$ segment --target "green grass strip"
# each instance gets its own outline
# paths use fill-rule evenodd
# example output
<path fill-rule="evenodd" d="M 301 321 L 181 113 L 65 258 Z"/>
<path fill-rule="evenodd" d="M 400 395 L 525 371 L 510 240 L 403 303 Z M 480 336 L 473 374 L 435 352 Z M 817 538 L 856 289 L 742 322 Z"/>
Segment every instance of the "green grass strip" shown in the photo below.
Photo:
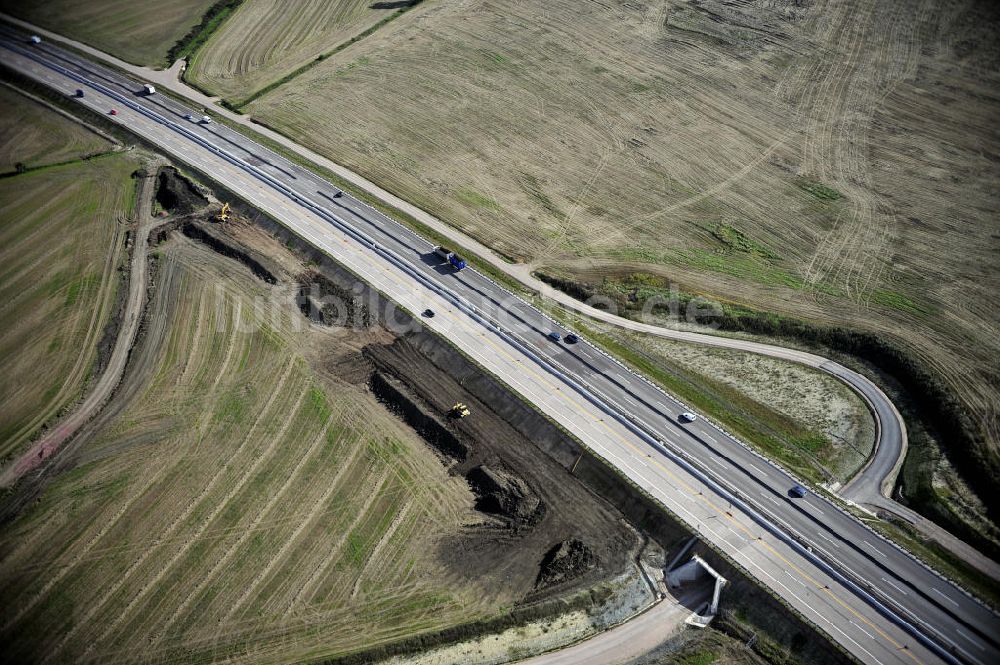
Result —
<path fill-rule="evenodd" d="M 188 57 L 201 47 L 231 14 L 242 4 L 244 0 L 219 0 L 207 10 L 199 24 L 194 27 L 167 52 L 167 67 L 179 59 Z"/>

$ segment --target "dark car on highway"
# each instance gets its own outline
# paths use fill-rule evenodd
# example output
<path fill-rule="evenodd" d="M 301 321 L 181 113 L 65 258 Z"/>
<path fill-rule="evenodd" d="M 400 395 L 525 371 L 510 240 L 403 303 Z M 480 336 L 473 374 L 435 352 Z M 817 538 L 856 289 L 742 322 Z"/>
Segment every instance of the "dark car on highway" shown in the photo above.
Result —
<path fill-rule="evenodd" d="M 790 496 L 797 498 L 802 498 L 809 492 L 806 488 L 801 485 L 794 485 L 789 491 Z"/>

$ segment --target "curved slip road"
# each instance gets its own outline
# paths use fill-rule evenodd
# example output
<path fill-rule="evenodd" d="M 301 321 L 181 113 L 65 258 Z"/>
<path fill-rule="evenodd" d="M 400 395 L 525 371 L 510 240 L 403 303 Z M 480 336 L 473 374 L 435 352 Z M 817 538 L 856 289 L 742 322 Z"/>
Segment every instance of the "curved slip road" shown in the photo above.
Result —
<path fill-rule="evenodd" d="M 928 521 L 911 519 L 912 514 L 888 499 L 907 449 L 905 423 L 893 404 L 879 387 L 863 376 L 839 364 L 817 355 L 767 344 L 686 331 L 673 330 L 632 320 L 589 306 L 537 279 L 526 264 L 509 264 L 483 244 L 354 172 L 296 143 L 287 137 L 254 122 L 248 117 L 216 105 L 218 98 L 208 96 L 178 80 L 184 61 L 179 61 L 168 70 L 157 70 L 130 64 L 81 42 L 72 40 L 1 12 L 0 18 L 25 29 L 68 44 L 121 70 L 165 88 L 200 106 L 211 106 L 214 112 L 237 124 L 247 127 L 325 168 L 468 249 L 520 283 L 567 308 L 616 326 L 673 340 L 751 352 L 802 364 L 827 372 L 845 383 L 866 401 L 875 416 L 878 427 L 873 455 L 857 475 L 841 488 L 837 494 L 848 501 L 891 510 L 917 526 L 922 526 Z M 942 530 L 923 528 L 950 549 L 962 554 L 971 549 Z M 972 564 L 1000 579 L 1000 570 L 989 566 L 977 551 L 966 555 Z"/>
<path fill-rule="evenodd" d="M 350 197 L 336 198 L 336 187 L 224 126 L 195 124 L 183 118 L 190 110 L 169 98 L 138 96 L 139 83 L 46 44 L 32 49 L 9 31 L 0 43 L 0 60 L 66 95 L 83 86 L 87 95 L 78 102 L 100 112 L 119 109 L 114 119 L 179 160 L 223 184 L 306 239 L 412 313 L 430 307 L 440 314 L 427 324 L 505 382 L 653 497 L 862 661 L 878 663 L 926 663 L 956 659 L 972 663 L 1000 662 L 999 619 L 994 613 L 821 497 L 789 498 L 786 491 L 796 480 L 711 423 L 678 424 L 676 416 L 687 408 L 588 343 L 555 345 L 544 334 L 559 326 L 473 269 L 454 273 L 432 260 L 428 243 L 403 226 Z"/>

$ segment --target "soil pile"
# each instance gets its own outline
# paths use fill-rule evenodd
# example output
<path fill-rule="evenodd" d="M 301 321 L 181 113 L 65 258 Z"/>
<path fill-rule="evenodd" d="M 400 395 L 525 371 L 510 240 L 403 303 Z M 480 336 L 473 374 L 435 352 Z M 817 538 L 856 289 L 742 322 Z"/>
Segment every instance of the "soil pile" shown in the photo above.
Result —
<path fill-rule="evenodd" d="M 557 585 L 580 576 L 597 565 L 597 559 L 589 547 L 579 539 L 570 539 L 558 543 L 547 552 L 541 563 L 540 570 L 536 583 L 536 588 L 541 588 Z"/>
<path fill-rule="evenodd" d="M 164 167 L 159 172 L 155 196 L 157 203 L 171 214 L 180 215 L 190 214 L 202 208 L 208 204 L 208 200 L 201 194 L 193 184 L 174 169 L 169 167 Z"/>
<path fill-rule="evenodd" d="M 476 508 L 481 511 L 519 522 L 530 523 L 536 521 L 544 511 L 544 506 L 540 500 L 522 479 L 509 472 L 493 469 L 485 465 L 480 465 L 469 471 L 466 477 L 477 496 Z"/>
<path fill-rule="evenodd" d="M 346 326 L 356 328 L 369 328 L 375 323 L 371 308 L 360 292 L 345 288 L 316 270 L 303 273 L 298 278 L 299 286 L 299 307 L 310 320 L 329 326 Z"/>

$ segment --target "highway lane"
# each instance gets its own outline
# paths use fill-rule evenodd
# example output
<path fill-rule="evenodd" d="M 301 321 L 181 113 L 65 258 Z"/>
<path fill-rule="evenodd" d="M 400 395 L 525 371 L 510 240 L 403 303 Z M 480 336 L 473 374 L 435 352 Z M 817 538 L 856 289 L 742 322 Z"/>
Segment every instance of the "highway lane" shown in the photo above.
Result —
<path fill-rule="evenodd" d="M 894 405 L 878 387 L 858 373 L 820 356 L 792 349 L 739 339 L 662 327 L 624 318 L 576 300 L 533 277 L 520 267 L 507 264 L 474 239 L 393 195 L 355 173 L 260 125 L 254 125 L 254 131 L 315 163 L 325 165 L 363 190 L 373 194 L 441 233 L 461 239 L 462 246 L 475 249 L 483 260 L 532 289 L 572 310 L 616 326 L 674 340 L 747 351 L 803 364 L 832 374 L 856 390 L 871 406 L 879 426 L 875 449 L 866 466 L 836 493 L 847 500 L 890 511 L 908 521 L 926 536 L 936 540 L 978 569 L 994 577 L 998 576 L 998 566 L 950 534 L 887 498 L 907 447 L 905 425 Z M 179 95 L 191 105 L 214 105 L 210 98 L 176 80 L 178 72 L 157 71 L 128 64 L 106 53 L 7 15 L 1 15 L 4 20 L 34 34 L 40 34 L 83 52 L 85 56 L 103 62 L 140 80 L 149 80 Z M 222 108 L 214 107 L 216 113 L 244 127 L 252 125 L 246 118 Z"/>
<path fill-rule="evenodd" d="M 542 334 L 556 326 L 527 304 L 516 300 L 514 314 L 501 323 L 509 330 L 517 329 L 518 336 L 534 351 L 547 356 L 566 371 L 588 383 L 590 387 L 661 439 L 692 456 L 701 466 L 734 487 L 744 488 L 745 497 L 761 511 L 773 513 L 803 535 L 810 535 L 818 548 L 848 547 L 847 557 L 856 561 L 859 576 L 872 580 L 890 598 L 897 599 L 904 607 L 918 597 L 914 585 L 939 598 L 937 605 L 920 595 L 917 605 L 926 605 L 933 611 L 917 613 L 929 624 L 948 630 L 953 615 L 960 625 L 951 631 L 957 647 L 972 661 L 986 662 L 974 657 L 983 642 L 976 634 L 982 634 L 983 618 L 977 614 L 976 605 L 954 587 L 943 582 L 827 502 L 811 497 L 795 503 L 783 495 L 793 480 L 721 432 L 700 422 L 685 428 L 678 427 L 674 417 L 683 407 L 585 343 L 570 347 L 552 344 Z M 430 279 L 436 279 L 488 312 L 490 303 L 513 298 L 483 276 L 470 270 L 457 273 L 441 272 L 423 260 L 430 248 L 426 242 L 357 201 L 345 196 L 340 199 L 320 199 L 342 217 L 392 248 Z M 320 191 L 332 198 L 335 188 L 224 127 L 192 125 L 193 129 L 225 149 L 243 153 L 240 158 L 258 166 L 314 201 Z M 166 115 L 173 113 L 180 122 L 188 110 L 171 100 L 156 96 L 134 99 Z M 123 85 L 122 91 L 131 94 L 140 86 L 109 72 L 102 72 L 103 81 Z M 277 208 L 288 214 L 295 206 L 295 202 L 273 200 L 265 209 Z M 84 62 L 74 64 L 83 75 L 92 76 L 96 67 Z M 748 473 L 762 485 L 761 496 L 754 496 Z M 194 148 L 183 146 L 179 156 L 186 161 L 192 159 Z M 263 191 L 267 188 L 259 183 L 247 183 L 248 188 Z M 987 612 L 985 626 L 995 625 L 995 616 Z M 826 555 L 843 560 L 844 553 L 834 550 Z M 955 603 L 956 610 L 949 612 L 943 606 Z M 995 644 L 988 644 L 987 657 L 995 650 Z M 720 455 L 713 446 L 725 446 Z M 962 635 L 971 633 L 971 639 L 963 641 Z M 839 533 L 842 527 L 848 535 L 843 538 Z M 894 572 L 902 561 L 902 572 Z"/>

